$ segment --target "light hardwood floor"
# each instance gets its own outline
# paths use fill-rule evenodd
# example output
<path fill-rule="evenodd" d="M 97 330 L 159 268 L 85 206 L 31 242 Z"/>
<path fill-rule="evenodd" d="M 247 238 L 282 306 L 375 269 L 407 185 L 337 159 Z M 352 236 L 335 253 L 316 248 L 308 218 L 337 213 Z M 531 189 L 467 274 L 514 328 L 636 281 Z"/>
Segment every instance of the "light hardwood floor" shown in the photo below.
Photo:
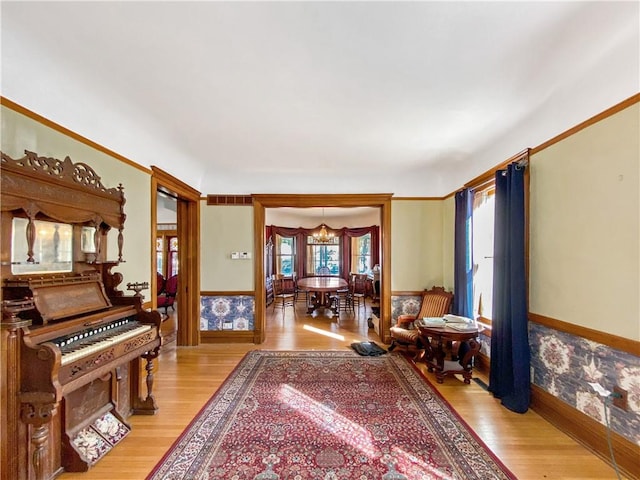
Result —
<path fill-rule="evenodd" d="M 266 340 L 262 345 L 244 344 L 209 344 L 193 347 L 164 346 L 158 362 L 154 392 L 161 410 L 154 416 L 131 416 L 132 431 L 124 441 L 86 473 L 78 474 L 65 473 L 58 478 L 64 480 L 74 479 L 129 480 L 144 479 L 180 434 L 246 353 L 253 349 L 276 350 L 346 350 L 352 342 L 365 340 L 380 341 L 374 331 L 367 326 L 368 310 L 355 315 L 342 313 L 339 320 L 323 317 L 309 317 L 303 305 L 299 304 L 296 316 L 289 308 L 283 318 L 281 311 L 268 308 Z M 473 381 L 469 386 L 454 377 L 447 377 L 442 385 L 436 385 L 434 376 L 425 370 L 425 374 L 468 424 L 485 443 L 519 479 L 574 479 L 616 479 L 615 470 L 532 411 L 522 414 L 513 413 L 501 406 L 499 402 Z M 328 336 L 318 331 L 338 336 Z"/>

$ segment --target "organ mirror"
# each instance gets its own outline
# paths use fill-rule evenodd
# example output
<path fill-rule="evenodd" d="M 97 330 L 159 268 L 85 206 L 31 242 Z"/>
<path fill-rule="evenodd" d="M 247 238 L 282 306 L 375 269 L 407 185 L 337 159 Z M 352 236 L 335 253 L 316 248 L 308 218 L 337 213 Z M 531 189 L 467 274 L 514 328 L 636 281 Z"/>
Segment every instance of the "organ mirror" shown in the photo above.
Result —
<path fill-rule="evenodd" d="M 11 258 L 11 273 L 15 275 L 28 274 L 67 273 L 73 270 L 73 226 L 69 224 L 40 220 L 33 221 L 35 236 L 30 251 L 29 244 L 25 239 L 30 228 L 29 219 L 14 216 L 12 223 Z"/>
<path fill-rule="evenodd" d="M 91 167 L 83 163 L 73 163 L 68 156 L 63 160 L 41 156 L 33 152 L 25 151 L 25 156 L 16 160 L 1 153 L 2 181 L 2 195 L 0 209 L 2 224 L 0 241 L 2 245 L 0 261 L 0 271 L 6 287 L 8 280 L 29 277 L 72 276 L 90 271 L 102 273 L 104 278 L 107 269 L 122 261 L 123 233 L 125 219 L 124 208 L 125 199 L 122 186 L 107 188 L 102 185 L 100 178 Z M 111 253 L 115 248 L 109 247 L 110 254 L 118 257 L 107 260 L 107 244 L 113 242 L 117 248 L 117 253 Z M 113 274 L 108 278 L 113 285 Z M 6 300 L 6 288 L 3 295 Z"/>

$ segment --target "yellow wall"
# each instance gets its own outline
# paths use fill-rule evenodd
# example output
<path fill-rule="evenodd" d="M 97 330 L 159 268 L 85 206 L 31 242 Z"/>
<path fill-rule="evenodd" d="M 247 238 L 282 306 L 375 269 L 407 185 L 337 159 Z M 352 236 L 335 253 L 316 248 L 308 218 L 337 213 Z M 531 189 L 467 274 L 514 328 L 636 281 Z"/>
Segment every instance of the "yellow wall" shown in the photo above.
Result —
<path fill-rule="evenodd" d="M 631 339 L 640 340 L 640 235 L 640 140 L 640 105 L 636 104 L 537 153 L 531 157 L 530 256 L 530 312 Z"/>
<path fill-rule="evenodd" d="M 110 188 L 122 183 L 126 199 L 125 210 L 127 217 L 125 224 L 123 256 L 125 261 L 112 271 L 122 273 L 124 279 L 120 287 L 127 295 L 126 282 L 151 282 L 151 220 L 150 213 L 151 189 L 150 173 L 131 166 L 106 154 L 88 146 L 8 108 L 2 106 L 0 111 L 2 120 L 0 149 L 14 159 L 23 158 L 25 148 L 42 156 L 49 156 L 62 160 L 68 155 L 74 163 L 87 163 L 99 175 L 104 186 Z M 109 235 L 108 244 L 108 260 L 117 260 L 117 231 L 112 230 Z M 142 291 L 145 298 L 150 299 L 150 291 Z"/>
<path fill-rule="evenodd" d="M 453 291 L 454 285 L 454 267 L 455 223 L 455 196 L 451 196 L 442 201 L 442 226 L 443 232 L 442 251 L 443 273 L 443 285 L 448 291 Z"/>
<path fill-rule="evenodd" d="M 253 271 L 255 259 L 243 260 L 231 260 L 231 252 L 248 252 L 253 256 L 253 206 L 207 206 L 205 202 L 201 202 L 201 291 L 254 291 Z"/>
<path fill-rule="evenodd" d="M 392 261 L 391 284 L 392 291 L 415 291 L 443 284 L 443 209 L 441 200 L 392 200 L 391 211 L 391 257 Z"/>

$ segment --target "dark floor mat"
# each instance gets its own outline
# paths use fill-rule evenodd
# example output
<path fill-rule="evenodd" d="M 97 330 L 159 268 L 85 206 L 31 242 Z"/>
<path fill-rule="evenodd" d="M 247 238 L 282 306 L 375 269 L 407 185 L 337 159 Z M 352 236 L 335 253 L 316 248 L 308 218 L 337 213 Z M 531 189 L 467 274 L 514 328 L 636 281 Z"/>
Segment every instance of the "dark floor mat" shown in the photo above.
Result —
<path fill-rule="evenodd" d="M 359 355 L 366 356 L 377 356 L 382 355 L 388 353 L 387 351 L 378 345 L 374 342 L 355 342 L 350 345 Z"/>

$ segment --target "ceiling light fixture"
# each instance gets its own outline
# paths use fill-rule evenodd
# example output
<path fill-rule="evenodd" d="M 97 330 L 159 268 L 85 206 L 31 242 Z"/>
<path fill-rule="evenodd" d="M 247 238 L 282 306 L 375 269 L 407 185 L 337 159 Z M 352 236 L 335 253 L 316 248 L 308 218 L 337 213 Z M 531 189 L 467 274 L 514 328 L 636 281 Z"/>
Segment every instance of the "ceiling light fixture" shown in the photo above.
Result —
<path fill-rule="evenodd" d="M 333 241 L 334 235 L 333 233 L 328 231 L 325 223 L 324 222 L 324 209 L 323 207 L 322 212 L 323 221 L 320 227 L 319 231 L 313 233 L 313 237 L 316 242 L 323 243 L 329 243 Z"/>

